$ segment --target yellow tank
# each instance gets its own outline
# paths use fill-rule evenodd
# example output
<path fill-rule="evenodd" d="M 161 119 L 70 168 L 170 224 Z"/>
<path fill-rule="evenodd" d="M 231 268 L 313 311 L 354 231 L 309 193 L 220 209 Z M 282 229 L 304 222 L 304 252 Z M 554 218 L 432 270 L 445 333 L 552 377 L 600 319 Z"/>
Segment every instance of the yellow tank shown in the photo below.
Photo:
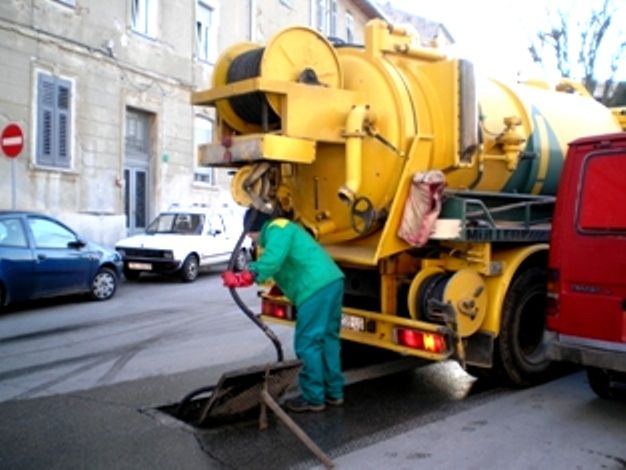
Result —
<path fill-rule="evenodd" d="M 367 247 L 370 263 L 407 247 L 395 234 L 413 173 L 437 169 L 445 174 L 448 189 L 538 194 L 555 194 L 567 143 L 580 136 L 621 130 L 613 114 L 589 96 L 568 86 L 559 91 L 540 85 L 509 85 L 493 80 L 477 81 L 470 63 L 448 57 L 440 50 L 420 47 L 406 30 L 375 20 L 366 25 L 365 47 L 335 47 L 317 32 L 298 26 L 281 32 L 264 48 L 251 44 L 237 45 L 225 52 L 218 61 L 212 89 L 194 93 L 194 104 L 215 104 L 220 118 L 219 143 L 202 147 L 202 162 L 207 165 L 243 167 L 234 179 L 233 195 L 243 204 L 252 203 L 262 210 L 278 205 L 290 211 L 324 243 L 335 244 L 358 239 L 357 245 Z"/>

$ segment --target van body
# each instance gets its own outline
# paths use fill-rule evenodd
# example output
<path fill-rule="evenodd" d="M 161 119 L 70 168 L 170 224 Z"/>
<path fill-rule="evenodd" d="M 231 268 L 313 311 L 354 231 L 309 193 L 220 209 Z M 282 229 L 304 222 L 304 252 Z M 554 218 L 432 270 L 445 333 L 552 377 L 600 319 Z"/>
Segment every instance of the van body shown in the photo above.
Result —
<path fill-rule="evenodd" d="M 570 144 L 557 196 L 551 238 L 549 261 L 548 309 L 545 341 L 549 358 L 581 364 L 587 368 L 590 385 L 597 394 L 605 398 L 613 397 L 618 384 L 626 382 L 626 132 L 578 139 Z"/>

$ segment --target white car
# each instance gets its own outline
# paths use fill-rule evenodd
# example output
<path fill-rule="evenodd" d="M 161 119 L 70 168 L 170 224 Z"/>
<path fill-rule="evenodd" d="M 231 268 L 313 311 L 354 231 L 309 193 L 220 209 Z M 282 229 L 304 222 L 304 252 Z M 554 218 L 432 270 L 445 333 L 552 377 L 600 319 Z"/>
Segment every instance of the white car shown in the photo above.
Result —
<path fill-rule="evenodd" d="M 195 207 L 188 208 L 176 208 L 160 213 L 148 226 L 144 234 L 128 237 L 117 242 L 115 248 L 122 257 L 124 262 L 123 273 L 128 280 L 137 280 L 142 273 L 178 274 L 184 282 L 191 282 L 196 279 L 200 270 L 207 267 L 228 262 L 242 231 L 242 218 L 229 211 L 217 212 L 207 207 Z M 235 269 L 243 270 L 252 253 L 252 242 L 247 236 L 236 258 Z"/>

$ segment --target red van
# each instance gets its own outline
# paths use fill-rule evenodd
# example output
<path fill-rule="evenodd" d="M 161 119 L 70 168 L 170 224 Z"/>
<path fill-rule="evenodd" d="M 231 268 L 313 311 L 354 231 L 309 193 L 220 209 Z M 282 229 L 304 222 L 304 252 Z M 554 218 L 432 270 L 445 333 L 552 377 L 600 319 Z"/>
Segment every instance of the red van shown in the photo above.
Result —
<path fill-rule="evenodd" d="M 626 382 L 626 133 L 580 138 L 570 144 L 559 187 L 553 222 L 549 261 L 548 307 L 546 339 L 548 358 L 577 363 L 586 367 L 590 386 L 597 395 L 604 398 L 613 398 Z"/>

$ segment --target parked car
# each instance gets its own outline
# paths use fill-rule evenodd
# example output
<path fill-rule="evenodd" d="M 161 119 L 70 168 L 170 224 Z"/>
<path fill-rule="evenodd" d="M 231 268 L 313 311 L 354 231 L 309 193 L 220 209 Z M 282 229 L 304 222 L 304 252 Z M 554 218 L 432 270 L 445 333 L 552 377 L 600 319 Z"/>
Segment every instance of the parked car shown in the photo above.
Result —
<path fill-rule="evenodd" d="M 86 241 L 70 228 L 58 220 L 40 213 L 15 211 L 0 211 L 0 309 L 7 304 L 19 301 L 77 293 L 89 293 L 94 300 L 106 300 L 112 297 L 116 290 L 122 267 L 121 257 L 116 252 Z"/>
<path fill-rule="evenodd" d="M 195 206 L 187 208 L 175 207 L 158 215 L 147 227 L 145 233 L 122 239 L 115 245 L 123 260 L 124 264 L 123 273 L 128 280 L 137 280 L 142 273 L 178 274 L 183 282 L 193 282 L 197 277 L 200 270 L 219 264 L 224 264 L 229 261 L 242 229 L 242 217 L 230 211 L 219 211 L 203 206 Z M 235 269 L 243 269 L 252 252 L 252 242 L 247 237 L 241 249 L 237 254 Z"/>

